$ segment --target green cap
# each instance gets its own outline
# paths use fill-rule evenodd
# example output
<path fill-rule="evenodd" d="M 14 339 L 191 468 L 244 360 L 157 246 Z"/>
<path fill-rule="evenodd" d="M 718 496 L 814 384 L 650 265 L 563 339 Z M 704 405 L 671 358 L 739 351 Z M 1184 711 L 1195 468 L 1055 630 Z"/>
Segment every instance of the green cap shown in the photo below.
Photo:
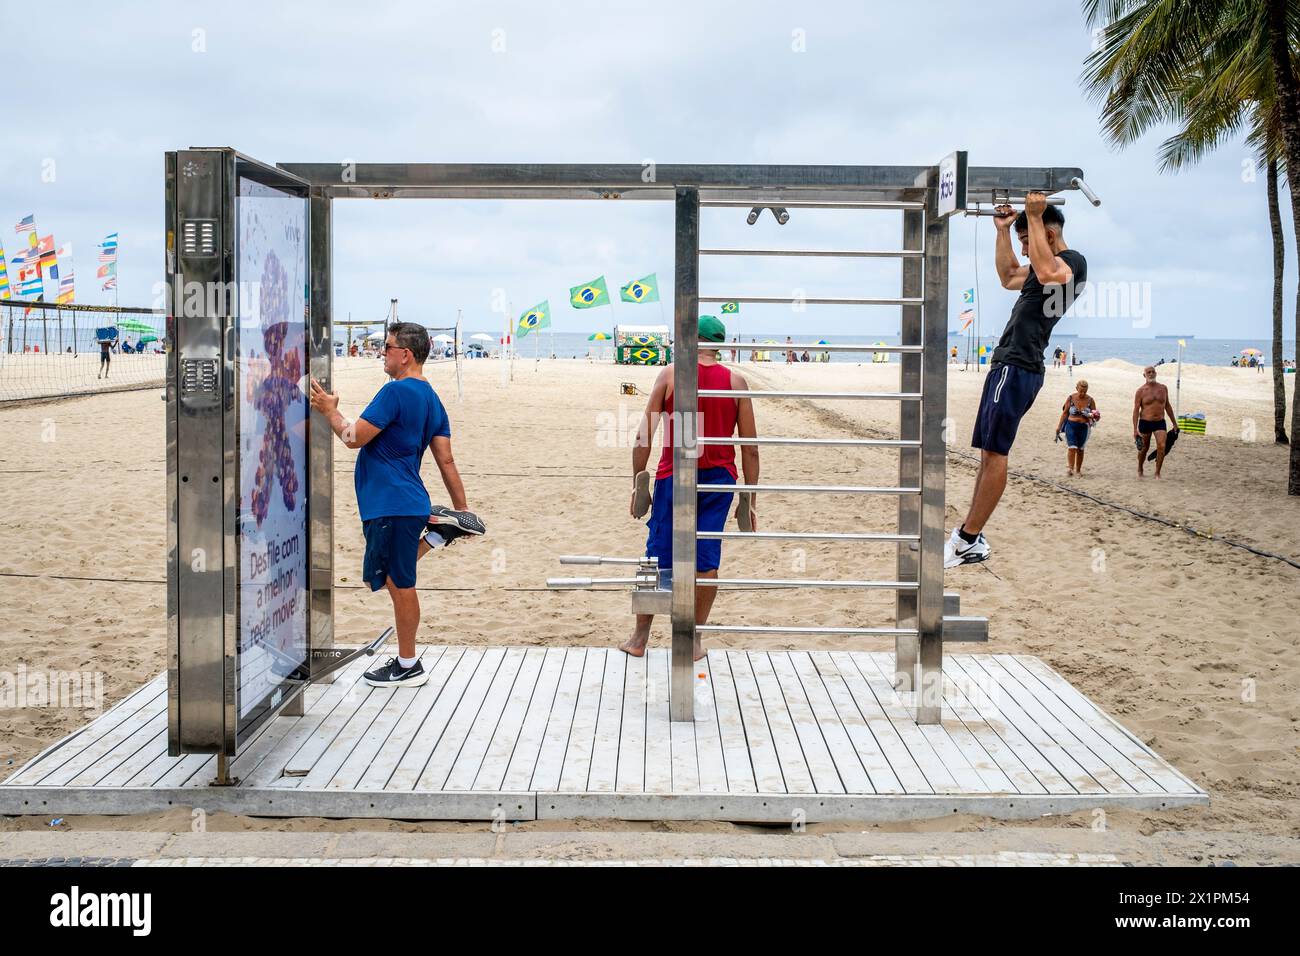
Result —
<path fill-rule="evenodd" d="M 715 316 L 709 315 L 700 316 L 698 330 L 699 340 L 703 342 L 726 342 L 726 332 L 724 324 Z"/>

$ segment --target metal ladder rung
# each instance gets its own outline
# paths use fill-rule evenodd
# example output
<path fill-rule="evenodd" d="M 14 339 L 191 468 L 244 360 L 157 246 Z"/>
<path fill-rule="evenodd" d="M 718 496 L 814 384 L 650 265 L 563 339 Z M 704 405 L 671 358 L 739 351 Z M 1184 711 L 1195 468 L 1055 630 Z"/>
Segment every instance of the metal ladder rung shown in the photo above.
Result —
<path fill-rule="evenodd" d="M 756 200 L 700 200 L 700 207 L 763 208 L 773 207 L 781 208 L 867 209 L 906 210 L 925 210 L 925 203 L 916 201 L 893 201 L 877 200 L 843 201 L 787 200 L 760 199 Z"/>
<path fill-rule="evenodd" d="M 819 627 L 815 626 L 799 627 L 732 625 L 697 625 L 695 630 L 726 633 L 776 633 L 809 634 L 919 636 L 917 629 L 880 627 L 876 628 L 866 627 Z"/>
<path fill-rule="evenodd" d="M 729 579 L 696 577 L 696 586 L 729 587 L 764 587 L 783 588 L 787 587 L 877 589 L 908 591 L 919 590 L 918 582 L 843 580 L 793 579 Z"/>
<path fill-rule="evenodd" d="M 715 295 L 705 296 L 698 296 L 698 302 L 738 302 L 761 304 L 796 304 L 857 305 L 878 305 L 923 306 L 925 299 L 917 297 L 848 298 L 830 297 L 797 297 L 747 296 L 741 295 L 719 296 Z"/>
<path fill-rule="evenodd" d="M 704 490 L 704 493 L 715 492 L 754 492 L 799 493 L 906 495 L 919 495 L 922 490 L 918 487 L 891 487 L 812 485 L 774 485 L 724 484 L 697 485 L 697 490 Z"/>
<path fill-rule="evenodd" d="M 697 393 L 698 397 L 741 398 L 784 398 L 882 400 L 921 401 L 922 395 L 918 392 L 822 392 L 800 391 L 762 390 L 699 389 Z"/>
<path fill-rule="evenodd" d="M 793 351 L 806 350 L 811 351 L 916 353 L 920 355 L 924 350 L 924 345 L 880 345 L 858 344 L 783 343 L 753 343 L 747 344 L 736 342 L 725 343 L 699 342 L 699 348 L 703 350 L 730 351 Z M 718 298 L 709 301 L 737 301 Z M 793 301 L 783 299 L 779 302 Z"/>
<path fill-rule="evenodd" d="M 723 446 L 744 445 L 805 445 L 828 446 L 857 446 L 919 448 L 922 443 L 918 440 L 883 439 L 825 438 L 763 437 L 742 437 L 734 436 L 723 438 L 702 436 L 695 439 L 695 445 Z"/>
<path fill-rule="evenodd" d="M 878 250 L 788 250 L 766 249 L 723 249 L 699 249 L 699 255 L 738 256 L 788 256 L 811 257 L 860 258 L 924 258 L 923 250 L 900 250 L 894 251 Z"/>
<path fill-rule="evenodd" d="M 888 533 L 785 532 L 696 531 L 696 539 L 748 539 L 795 540 L 848 540 L 899 543 L 919 542 L 920 535 Z"/>

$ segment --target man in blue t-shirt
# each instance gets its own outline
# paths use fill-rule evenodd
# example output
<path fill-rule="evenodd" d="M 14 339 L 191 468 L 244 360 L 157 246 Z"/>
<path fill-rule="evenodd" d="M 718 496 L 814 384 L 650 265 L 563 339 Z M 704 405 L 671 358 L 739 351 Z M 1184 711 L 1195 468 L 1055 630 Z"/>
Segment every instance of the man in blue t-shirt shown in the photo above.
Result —
<path fill-rule="evenodd" d="M 338 411 L 339 395 L 327 392 L 316 380 L 311 381 L 311 407 L 325 416 L 332 430 L 350 448 L 359 449 L 355 470 L 355 487 L 366 543 L 362 577 L 374 592 L 385 587 L 393 602 L 399 655 L 364 676 L 371 686 L 421 686 L 429 677 L 417 657 L 416 638 L 420 612 L 416 583 L 416 562 L 430 550 L 458 534 L 482 534 L 482 524 L 467 509 L 464 487 L 452 455 L 449 420 L 444 407 L 422 370 L 430 349 L 427 330 L 413 322 L 389 325 L 382 353 L 385 373 L 393 380 L 383 386 L 355 423 L 348 422 Z M 420 476 L 420 463 L 425 448 L 431 449 L 453 508 L 433 508 Z M 428 529 L 435 518 L 442 533 Z"/>
<path fill-rule="evenodd" d="M 988 560 L 992 550 L 982 531 L 998 505 L 1007 481 L 1008 457 L 1020 423 L 1032 405 L 1045 377 L 1043 357 L 1052 330 L 1072 305 L 1087 281 L 1087 259 L 1069 247 L 1063 238 L 1064 216 L 1058 207 L 1048 205 L 1044 193 L 1031 191 L 1026 196 L 1024 211 L 1018 216 L 1008 204 L 998 205 L 994 222 L 996 230 L 995 263 L 1003 288 L 1020 292 L 998 345 L 994 351 L 976 416 L 971 446 L 980 450 L 981 456 L 970 506 L 964 521 L 954 529 L 945 544 L 945 569 Z M 1012 247 L 1010 232 L 1013 224 L 1028 264 L 1021 264 Z"/>

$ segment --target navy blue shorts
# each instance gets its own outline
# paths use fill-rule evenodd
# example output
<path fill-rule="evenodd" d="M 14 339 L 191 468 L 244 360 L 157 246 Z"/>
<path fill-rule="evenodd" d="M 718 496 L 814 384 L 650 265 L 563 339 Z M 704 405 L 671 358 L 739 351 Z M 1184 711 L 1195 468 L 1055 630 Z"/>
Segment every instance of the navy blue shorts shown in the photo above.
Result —
<path fill-rule="evenodd" d="M 673 480 L 671 475 L 655 481 L 650 517 L 647 523 L 648 531 L 645 555 L 657 557 L 660 570 L 661 582 L 666 585 L 671 578 L 672 558 L 672 522 Z M 730 492 L 698 493 L 697 527 L 699 531 L 720 531 L 724 529 L 734 495 L 731 491 Z M 701 572 L 715 570 L 721 565 L 721 541 L 717 539 L 699 539 L 697 543 L 696 569 Z M 697 485 L 714 484 L 735 484 L 736 480 L 726 467 L 700 468 L 697 474 Z"/>
<path fill-rule="evenodd" d="M 1016 435 L 1020 421 L 1031 407 L 1044 381 L 1044 374 L 1031 372 L 1017 366 L 1006 364 L 994 364 L 988 372 L 979 406 L 971 443 L 973 447 L 1008 456 Z"/>
<path fill-rule="evenodd" d="M 1068 448 L 1081 449 L 1085 446 L 1091 429 L 1086 423 L 1067 421 L 1064 428 Z"/>
<path fill-rule="evenodd" d="M 382 589 L 389 580 L 396 588 L 413 588 L 416 584 L 416 566 L 419 554 L 419 543 L 428 523 L 428 515 L 415 516 L 386 516 L 363 521 L 363 528 L 366 544 L 363 566 L 363 580 L 375 591 Z"/>

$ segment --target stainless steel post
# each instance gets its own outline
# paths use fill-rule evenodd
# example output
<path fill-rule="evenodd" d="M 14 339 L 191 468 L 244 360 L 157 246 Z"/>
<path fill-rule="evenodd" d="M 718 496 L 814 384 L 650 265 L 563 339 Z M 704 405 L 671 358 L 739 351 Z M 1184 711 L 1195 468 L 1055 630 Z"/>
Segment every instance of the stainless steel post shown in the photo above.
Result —
<path fill-rule="evenodd" d="M 925 251 L 921 423 L 921 492 L 919 587 L 917 593 L 917 615 L 919 635 L 919 677 L 916 717 L 919 724 L 937 724 L 941 721 L 943 634 L 943 553 L 945 530 L 945 467 L 944 422 L 946 415 L 946 355 L 949 233 L 948 218 L 937 215 L 938 167 L 932 171 L 930 197 L 925 216 Z"/>
<path fill-rule="evenodd" d="M 332 579 L 333 575 L 333 468 L 334 434 L 319 413 L 312 412 L 309 419 L 309 519 L 311 535 L 311 556 L 309 616 L 312 648 L 329 648 L 335 645 Z M 314 187 L 309 191 L 309 259 L 310 291 L 309 324 L 310 373 L 328 389 L 333 391 L 332 372 L 333 357 L 331 279 L 332 273 L 332 200 L 324 188 Z M 334 675 L 326 675 L 321 682 L 331 683 Z"/>
<path fill-rule="evenodd" d="M 698 402 L 699 188 L 678 186 L 675 195 L 675 260 L 673 410 L 674 433 L 673 462 L 673 578 L 671 611 L 672 639 L 670 695 L 670 720 L 693 721 L 696 570 L 697 490 L 696 426 Z"/>
<path fill-rule="evenodd" d="M 918 652 L 917 621 L 918 592 L 909 590 L 896 594 L 896 627 L 909 631 L 895 637 L 895 686 L 901 691 L 912 691 L 916 688 Z M 922 394 L 922 401 L 900 403 L 900 438 L 910 440 L 921 439 L 922 408 L 925 402 L 922 378 L 922 353 L 905 352 L 900 355 L 901 365 L 899 392 Z M 898 499 L 898 534 L 915 536 L 920 534 L 921 498 L 904 495 Z M 904 447 L 899 450 L 899 487 L 921 487 L 921 449 Z M 922 306 L 902 306 L 900 324 L 901 344 L 919 346 L 923 343 Z M 919 544 L 915 540 L 897 544 L 896 579 L 900 581 L 918 580 Z M 920 298 L 923 291 L 923 259 L 905 258 L 902 262 L 901 296 L 908 298 Z M 924 211 L 903 212 L 902 250 L 919 250 L 923 248 Z M 924 274 L 928 274 L 928 260 L 924 260 Z"/>

